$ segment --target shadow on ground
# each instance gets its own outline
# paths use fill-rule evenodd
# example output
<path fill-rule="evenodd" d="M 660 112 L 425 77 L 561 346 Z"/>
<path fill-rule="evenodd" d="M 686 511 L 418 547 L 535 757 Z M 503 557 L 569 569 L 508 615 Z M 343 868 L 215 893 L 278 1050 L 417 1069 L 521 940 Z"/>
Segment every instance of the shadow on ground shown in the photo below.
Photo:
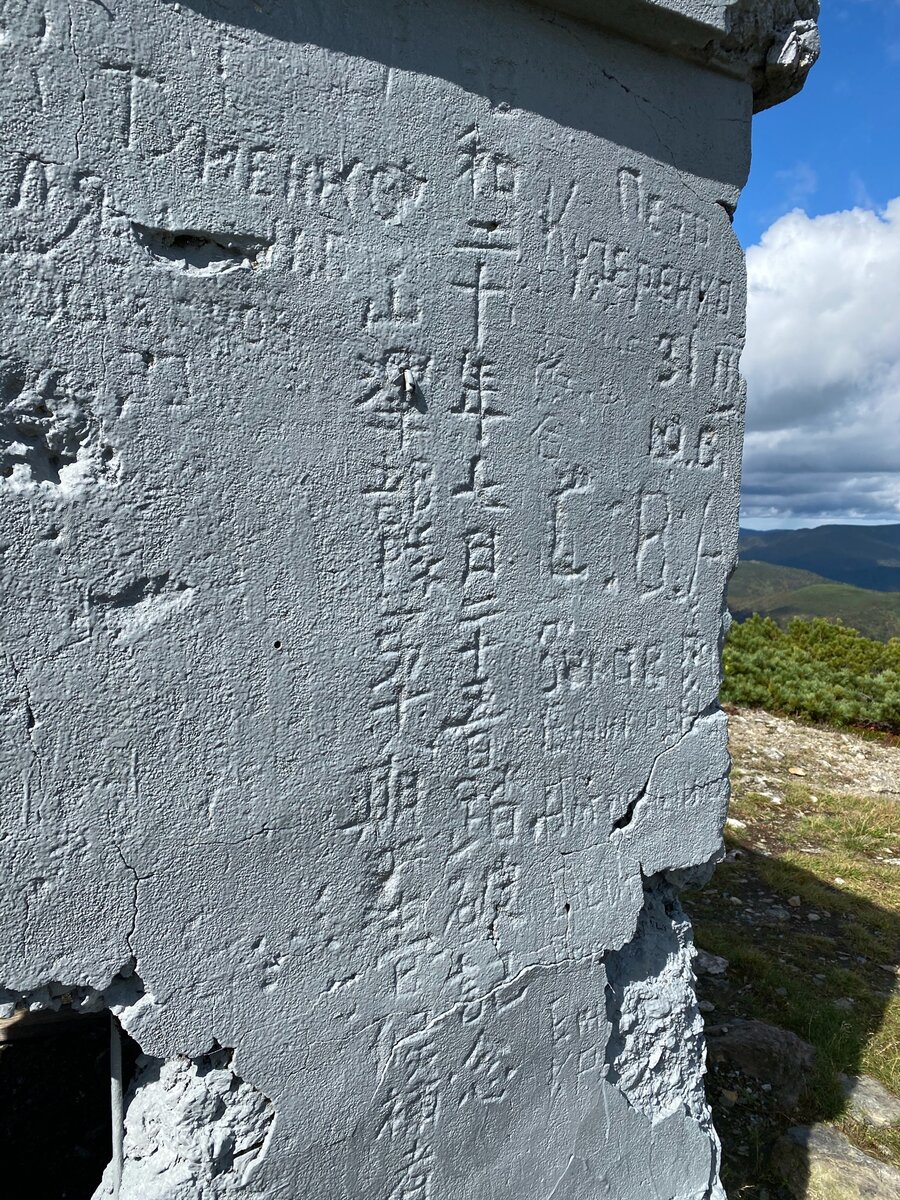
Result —
<path fill-rule="evenodd" d="M 698 989 L 709 1035 L 710 1055 L 708 1094 L 723 1147 L 723 1181 L 730 1200 L 793 1200 L 797 1197 L 825 1195 L 819 1188 L 810 1192 L 808 1151 L 796 1150 L 790 1185 L 778 1163 L 778 1144 L 791 1128 L 835 1122 L 861 1150 L 880 1160 L 900 1165 L 900 1128 L 877 1129 L 849 1119 L 839 1075 L 881 1075 L 885 1083 L 900 1078 L 900 998 L 895 995 L 900 959 L 900 915 L 780 859 L 733 843 L 708 888 L 686 893 L 682 901 L 694 922 L 697 947 L 729 960 L 721 975 L 721 964 L 700 962 Z M 739 1066 L 733 1054 L 718 1054 L 717 1037 L 727 1041 L 742 1018 L 778 1027 L 771 1043 L 748 1050 Z M 816 1049 L 812 1066 L 791 1042 L 778 1043 L 777 1030 L 789 1031 Z"/>

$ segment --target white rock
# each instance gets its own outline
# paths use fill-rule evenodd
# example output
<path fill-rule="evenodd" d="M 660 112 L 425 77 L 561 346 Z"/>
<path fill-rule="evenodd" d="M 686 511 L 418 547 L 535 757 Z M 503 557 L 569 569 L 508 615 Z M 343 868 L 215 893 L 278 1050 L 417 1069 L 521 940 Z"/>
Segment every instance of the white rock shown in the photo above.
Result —
<path fill-rule="evenodd" d="M 890 1092 L 879 1082 L 868 1075 L 854 1076 L 841 1075 L 840 1078 L 845 1097 L 847 1098 L 849 1115 L 862 1123 L 876 1127 L 888 1127 L 900 1124 L 900 1100 Z"/>
<path fill-rule="evenodd" d="M 715 976 L 725 975 L 729 964 L 727 959 L 697 947 L 694 959 L 695 970 L 699 973 Z"/>

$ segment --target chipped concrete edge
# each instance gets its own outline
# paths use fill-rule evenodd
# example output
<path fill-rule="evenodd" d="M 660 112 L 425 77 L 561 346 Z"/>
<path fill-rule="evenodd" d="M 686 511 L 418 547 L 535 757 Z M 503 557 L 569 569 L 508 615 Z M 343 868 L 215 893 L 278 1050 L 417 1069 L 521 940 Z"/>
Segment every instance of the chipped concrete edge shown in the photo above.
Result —
<path fill-rule="evenodd" d="M 820 0 L 623 0 L 548 0 L 546 7 L 583 19 L 624 37 L 743 80 L 752 86 L 754 112 L 762 111 L 795 95 L 803 87 L 807 74 L 819 56 L 820 44 L 817 23 Z"/>

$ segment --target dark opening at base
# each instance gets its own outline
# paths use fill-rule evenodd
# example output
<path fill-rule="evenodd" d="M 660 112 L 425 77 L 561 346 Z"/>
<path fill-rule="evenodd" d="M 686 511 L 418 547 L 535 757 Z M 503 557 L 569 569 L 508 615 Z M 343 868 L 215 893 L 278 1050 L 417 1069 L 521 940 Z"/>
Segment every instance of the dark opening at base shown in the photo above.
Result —
<path fill-rule="evenodd" d="M 12 1018 L 0 1021 L 0 1091 L 4 1109 L 0 1132 L 0 1159 L 6 1191 L 27 1185 L 27 1194 L 41 1200 L 90 1200 L 112 1155 L 111 1081 L 111 1036 L 113 1029 L 121 1041 L 123 1086 L 127 1088 L 140 1048 L 122 1031 L 111 1013 L 77 1014 L 64 1004 L 59 1012 L 16 1013 Z"/>

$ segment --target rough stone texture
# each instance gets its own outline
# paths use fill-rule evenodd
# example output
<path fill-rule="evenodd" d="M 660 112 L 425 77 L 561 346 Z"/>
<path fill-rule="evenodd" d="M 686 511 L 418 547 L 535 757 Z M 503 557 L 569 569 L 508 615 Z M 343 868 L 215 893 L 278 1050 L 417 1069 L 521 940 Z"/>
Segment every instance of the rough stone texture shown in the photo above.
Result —
<path fill-rule="evenodd" d="M 841 1076 L 841 1084 L 848 1102 L 847 1111 L 852 1118 L 865 1124 L 878 1127 L 887 1127 L 900 1123 L 900 1100 L 875 1079 L 866 1075 L 860 1076 Z"/>
<path fill-rule="evenodd" d="M 670 884 L 657 881 L 645 885 L 645 902 L 633 939 L 619 951 L 606 956 L 606 1009 L 611 1031 L 606 1050 L 606 1080 L 623 1093 L 631 1106 L 653 1120 L 684 1107 L 685 1115 L 706 1129 L 710 1126 L 702 1079 L 705 1056 L 702 1021 L 698 1008 L 692 969 L 693 948 L 690 925 Z"/>
<path fill-rule="evenodd" d="M 708 1030 L 709 1057 L 712 1062 L 723 1062 L 736 1067 L 744 1073 L 771 1085 L 773 1098 L 786 1112 L 796 1108 L 815 1061 L 815 1049 L 793 1033 L 761 1021 L 737 1019 L 725 1025 L 712 1027 Z"/>
<path fill-rule="evenodd" d="M 182 1058 L 165 1062 L 142 1056 L 128 1094 L 123 1144 L 125 1168 L 117 1184 L 115 1164 L 110 1163 L 95 1199 L 130 1195 L 145 1200 L 216 1200 L 224 1196 L 254 1195 L 252 1180 L 254 1168 L 264 1154 L 275 1116 L 269 1100 L 231 1072 L 229 1052 L 220 1050 L 194 1060 Z"/>
<path fill-rule="evenodd" d="M 774 1166 L 798 1200 L 895 1200 L 900 1193 L 900 1171 L 863 1153 L 838 1131 L 824 1124 L 810 1127 L 796 1127 L 777 1143 L 774 1153 Z"/>
<path fill-rule="evenodd" d="M 13 999 L 60 989 L 101 997 L 160 1070 L 139 1076 L 127 1111 L 123 1198 L 196 1192 L 434 1200 L 453 1197 L 717 1197 L 717 1145 L 700 1087 L 702 1052 L 687 933 L 671 888 L 702 876 L 720 853 L 728 757 L 717 699 L 724 584 L 736 547 L 742 408 L 743 266 L 729 220 L 747 170 L 753 70 L 711 70 L 567 17 L 525 4 L 464 0 L 323 3 L 5 0 L 0 49 L 8 149 L 0 173 L 0 284 L 9 303 L 0 360 L 0 557 L 7 591 L 2 720 L 4 918 L 0 978 Z M 278 1114 L 250 1166 L 213 1175 L 189 1147 L 237 1141 L 227 1104 L 215 1115 L 195 1065 L 215 1045 L 234 1048 L 229 1070 Z M 806 8 L 781 4 L 737 39 L 754 64 Z M 184 1138 L 157 1122 L 171 1080 L 196 1099 L 176 1108 Z M 114 1003 L 105 990 L 137 969 L 146 988 Z M 625 7 L 650 19 L 691 5 Z"/>

